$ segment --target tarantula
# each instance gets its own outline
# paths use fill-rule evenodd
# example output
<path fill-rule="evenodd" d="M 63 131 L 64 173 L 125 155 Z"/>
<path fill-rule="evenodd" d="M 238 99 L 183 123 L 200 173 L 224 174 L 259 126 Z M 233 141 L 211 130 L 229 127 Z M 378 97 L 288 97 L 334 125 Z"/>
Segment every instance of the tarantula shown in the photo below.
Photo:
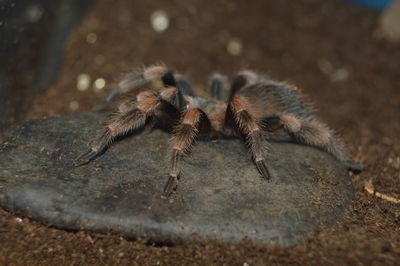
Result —
<path fill-rule="evenodd" d="M 217 138 L 233 136 L 238 137 L 243 136 L 247 139 L 247 143 L 255 164 L 262 177 L 268 180 L 272 177 L 264 159 L 268 154 L 268 143 L 265 137 L 268 133 L 281 129 L 287 132 L 293 141 L 317 147 L 331 154 L 351 171 L 359 173 L 362 169 L 362 165 L 347 159 L 341 146 L 331 130 L 327 126 L 316 119 L 311 112 L 309 106 L 298 90 L 284 83 L 274 81 L 265 76 L 249 70 L 245 70 L 236 74 L 229 91 L 224 99 L 225 77 L 215 73 L 210 79 L 211 98 L 197 97 L 190 83 L 181 75 L 175 74 L 164 65 L 157 65 L 146 68 L 141 73 L 132 73 L 119 82 L 105 101 L 94 109 L 99 110 L 103 109 L 108 105 L 119 95 L 156 79 L 161 79 L 164 87 L 160 90 L 145 90 L 138 93 L 136 97 L 120 104 L 117 111 L 106 123 L 103 134 L 94 144 L 91 149 L 76 159 L 75 165 L 84 165 L 106 150 L 115 138 L 137 129 L 147 126 L 151 128 L 158 126 L 167 127 L 173 134 L 170 144 L 171 159 L 168 179 L 161 195 L 167 198 L 176 187 L 181 171 L 180 161 L 182 156 L 187 152 L 196 138 Z"/>

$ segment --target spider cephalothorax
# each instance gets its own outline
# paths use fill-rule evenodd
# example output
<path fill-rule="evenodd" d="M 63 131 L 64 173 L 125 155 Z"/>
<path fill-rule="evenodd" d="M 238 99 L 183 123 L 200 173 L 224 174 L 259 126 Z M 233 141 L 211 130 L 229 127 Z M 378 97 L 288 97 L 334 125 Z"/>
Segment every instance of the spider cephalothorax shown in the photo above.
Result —
<path fill-rule="evenodd" d="M 218 74 L 213 75 L 210 80 L 211 98 L 197 97 L 189 82 L 180 75 L 174 74 L 166 67 L 161 64 L 144 69 L 141 73 L 131 73 L 120 82 L 105 101 L 97 107 L 98 110 L 104 108 L 118 96 L 152 80 L 161 79 L 164 87 L 160 90 L 143 90 L 132 99 L 121 103 L 118 109 L 106 123 L 102 136 L 97 140 L 89 151 L 77 158 L 76 165 L 82 165 L 88 163 L 101 153 L 111 144 L 114 139 L 131 131 L 146 126 L 152 127 L 161 126 L 170 130 L 173 135 L 170 145 L 171 159 L 168 180 L 163 191 L 163 196 L 167 197 L 175 189 L 180 173 L 180 159 L 188 150 L 196 138 L 216 138 L 234 136 L 244 136 L 246 140 L 256 166 L 262 176 L 266 179 L 270 179 L 270 173 L 264 159 L 268 154 L 268 143 L 264 136 L 270 132 L 282 129 L 296 142 L 313 146 L 323 149 L 345 164 L 348 169 L 355 172 L 361 171 L 362 166 L 347 159 L 344 154 L 343 149 L 334 136 L 332 131 L 324 124 L 315 119 L 299 91 L 283 83 L 277 82 L 249 70 L 245 70 L 236 74 L 229 91 L 225 93 L 225 78 Z"/>

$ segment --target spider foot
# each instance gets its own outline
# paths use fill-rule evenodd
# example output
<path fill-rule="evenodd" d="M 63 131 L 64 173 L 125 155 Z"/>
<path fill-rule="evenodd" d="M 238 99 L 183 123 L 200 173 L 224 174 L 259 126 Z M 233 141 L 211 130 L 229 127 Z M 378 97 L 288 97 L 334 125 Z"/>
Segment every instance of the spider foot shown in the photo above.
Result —
<path fill-rule="evenodd" d="M 362 164 L 354 161 L 348 160 L 344 162 L 344 164 L 347 168 L 347 169 L 355 174 L 358 174 L 362 172 L 364 168 Z"/>
<path fill-rule="evenodd" d="M 267 167 L 264 160 L 258 160 L 260 161 L 256 161 L 255 163 L 258 170 L 263 177 L 264 178 L 268 181 L 271 180 L 271 176 Z"/>
<path fill-rule="evenodd" d="M 177 183 L 178 179 L 177 176 L 170 175 L 166 184 L 163 190 L 163 192 L 161 196 L 163 198 L 168 198 L 176 187 L 177 187 Z"/>
<path fill-rule="evenodd" d="M 90 149 L 90 150 L 78 157 L 74 162 L 75 166 L 80 166 L 88 163 L 95 158 L 98 154 L 98 152 L 92 149 Z"/>

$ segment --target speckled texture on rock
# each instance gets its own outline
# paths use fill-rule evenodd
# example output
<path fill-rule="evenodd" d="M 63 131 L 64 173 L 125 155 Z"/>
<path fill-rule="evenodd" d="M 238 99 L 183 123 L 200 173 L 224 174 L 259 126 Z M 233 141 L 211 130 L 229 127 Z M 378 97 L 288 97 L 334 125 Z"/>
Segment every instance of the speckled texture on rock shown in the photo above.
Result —
<path fill-rule="evenodd" d="M 85 113 L 76 115 L 43 119 L 23 123 L 7 132 L 0 147 L 0 203 L 3 208 L 40 220 L 48 224 L 67 229 L 90 230 L 101 232 L 113 231 L 128 237 L 148 237 L 155 241 L 177 242 L 190 240 L 195 236 L 237 244 L 241 239 L 290 246 L 307 240 L 307 233 L 321 226 L 328 226 L 344 215 L 353 195 L 351 183 L 345 168 L 328 154 L 315 148 L 285 142 L 273 142 L 268 162 L 275 176 L 270 183 L 262 179 L 251 160 L 246 148 L 240 140 L 219 140 L 207 142 L 199 141 L 183 164 L 183 174 L 176 192 L 168 201 L 159 197 L 166 180 L 168 133 L 156 129 L 152 133 L 129 136 L 117 142 L 104 154 L 85 166 L 75 167 L 72 161 L 86 149 L 91 139 L 99 134 L 98 129 L 104 119 L 104 114 Z"/>

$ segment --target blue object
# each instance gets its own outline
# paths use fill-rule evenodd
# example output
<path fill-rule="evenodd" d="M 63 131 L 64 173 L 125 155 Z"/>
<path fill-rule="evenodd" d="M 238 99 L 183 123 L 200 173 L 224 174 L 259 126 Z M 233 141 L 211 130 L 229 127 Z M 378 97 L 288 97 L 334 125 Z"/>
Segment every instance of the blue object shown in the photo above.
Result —
<path fill-rule="evenodd" d="M 346 0 L 352 2 L 363 5 L 376 9 L 381 10 L 383 9 L 392 2 L 394 1 L 392 0 Z"/>

